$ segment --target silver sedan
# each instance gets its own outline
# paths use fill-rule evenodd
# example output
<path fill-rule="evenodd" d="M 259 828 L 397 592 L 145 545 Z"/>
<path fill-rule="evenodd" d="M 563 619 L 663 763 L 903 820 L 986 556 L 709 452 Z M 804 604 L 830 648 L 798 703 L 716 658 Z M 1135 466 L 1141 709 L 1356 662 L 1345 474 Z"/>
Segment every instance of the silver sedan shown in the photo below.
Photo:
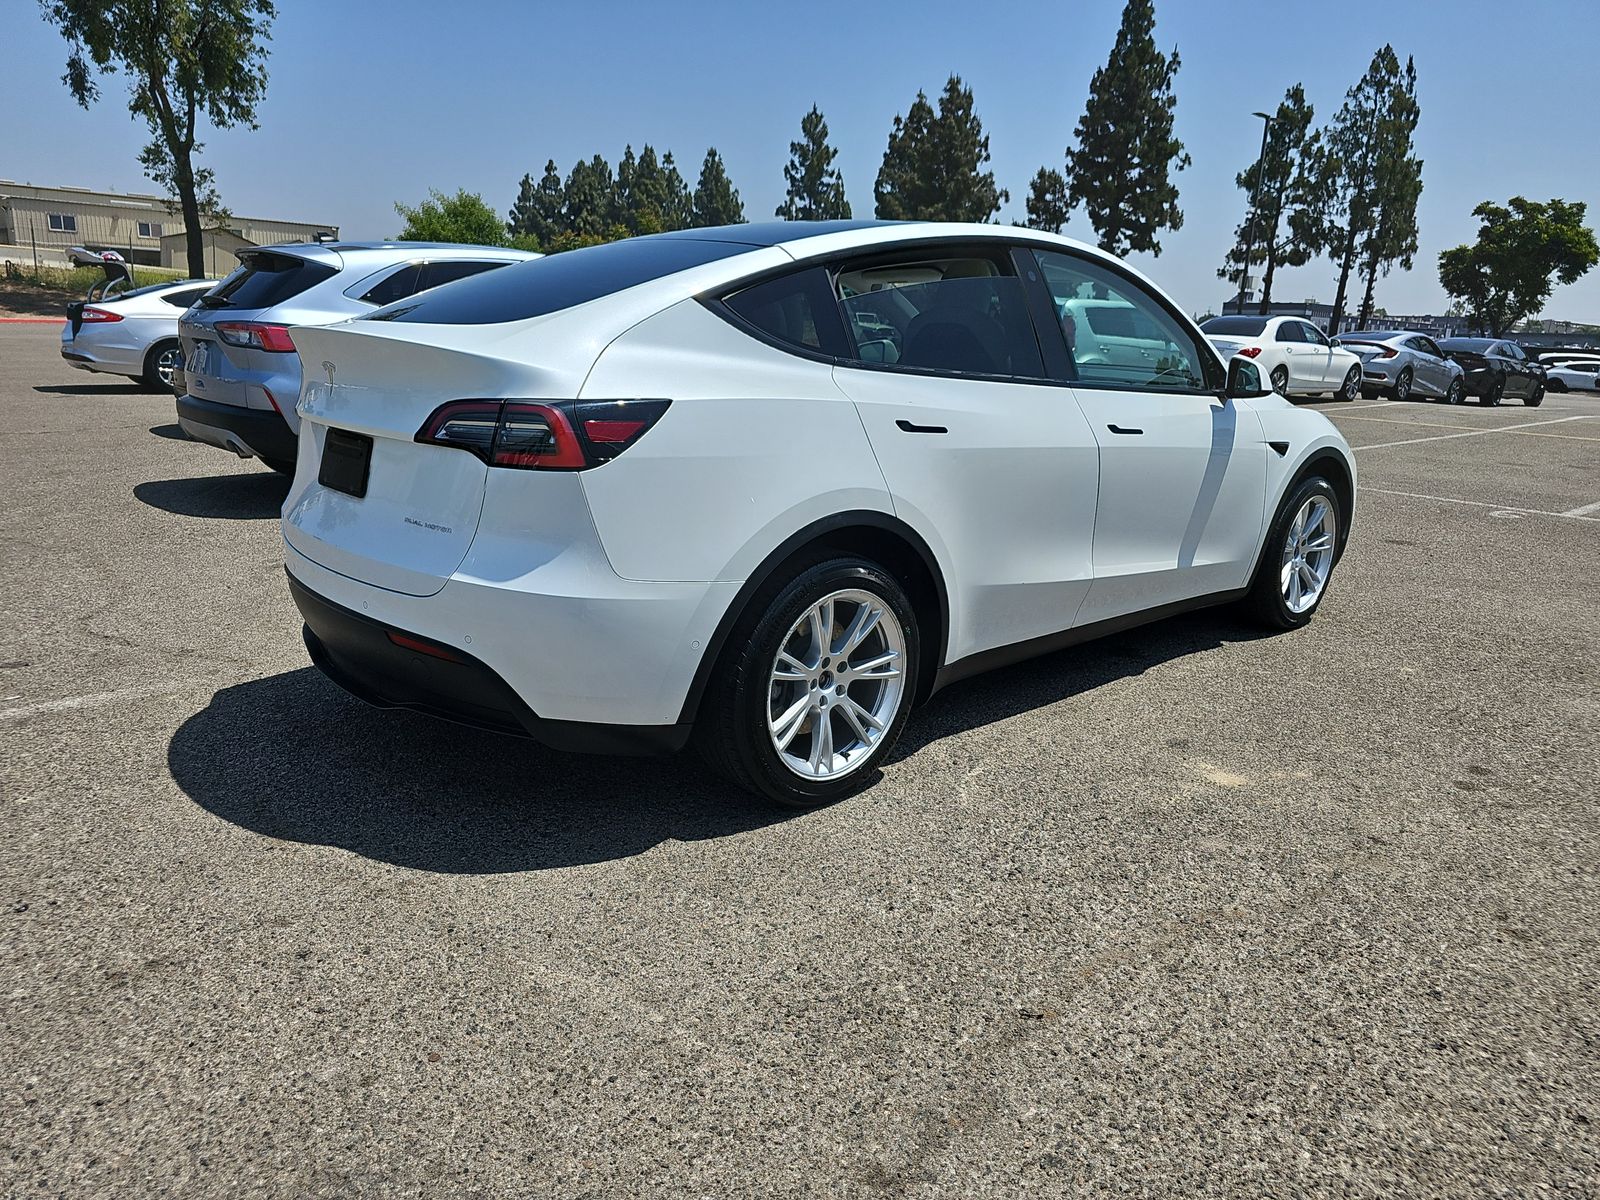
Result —
<path fill-rule="evenodd" d="M 68 320 L 62 331 L 60 355 L 78 369 L 119 374 L 136 378 L 155 390 L 171 390 L 173 370 L 181 358 L 177 324 L 182 314 L 218 281 L 190 279 L 153 285 L 115 294 L 105 299 L 68 304 Z"/>
<path fill-rule="evenodd" d="M 1362 362 L 1361 390 L 1364 398 L 1371 399 L 1381 394 L 1397 400 L 1407 400 L 1414 396 L 1442 400 L 1452 404 L 1462 403 L 1465 393 L 1464 372 L 1460 365 L 1450 360 L 1429 336 L 1415 332 L 1386 330 L 1342 333 L 1334 340 L 1336 344 L 1355 354 Z"/>

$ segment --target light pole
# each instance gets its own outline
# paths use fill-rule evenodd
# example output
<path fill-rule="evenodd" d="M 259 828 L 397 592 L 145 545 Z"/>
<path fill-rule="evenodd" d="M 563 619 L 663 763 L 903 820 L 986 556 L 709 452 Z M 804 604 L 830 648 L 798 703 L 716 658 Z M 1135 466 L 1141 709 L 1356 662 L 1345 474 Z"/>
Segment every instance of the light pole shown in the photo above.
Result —
<path fill-rule="evenodd" d="M 1238 311 L 1242 316 L 1249 268 L 1253 250 L 1255 226 L 1258 217 L 1257 207 L 1264 168 L 1264 158 L 1268 135 L 1273 118 L 1268 113 L 1256 112 L 1252 116 L 1261 118 L 1264 122 L 1255 183 L 1252 192 L 1249 211 L 1247 215 L 1245 253 L 1241 267 L 1237 305 Z"/>

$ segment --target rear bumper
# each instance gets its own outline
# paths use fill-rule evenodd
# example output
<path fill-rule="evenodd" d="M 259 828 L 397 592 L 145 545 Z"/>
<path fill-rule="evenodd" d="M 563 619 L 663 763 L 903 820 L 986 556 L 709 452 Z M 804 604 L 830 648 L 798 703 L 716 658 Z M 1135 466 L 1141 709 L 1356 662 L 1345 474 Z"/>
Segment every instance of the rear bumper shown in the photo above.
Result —
<path fill-rule="evenodd" d="M 80 348 L 71 348 L 67 345 L 63 345 L 60 352 L 62 358 L 75 368 L 95 372 L 129 375 L 137 373 L 137 368 L 131 368 L 125 363 L 100 359 Z"/>
<path fill-rule="evenodd" d="M 408 709 L 490 731 L 531 737 L 555 749 L 583 753 L 639 755 L 674 753 L 687 743 L 691 725 L 619 725 L 547 719 L 537 715 L 491 667 L 466 653 L 353 612 L 313 592 L 289 573 L 289 588 L 304 620 L 304 639 L 314 664 L 343 689 L 375 707 Z"/>
<path fill-rule="evenodd" d="M 1466 370 L 1462 378 L 1465 394 L 1476 397 L 1486 395 L 1491 391 L 1496 375 L 1492 368 L 1485 367 Z"/>
<path fill-rule="evenodd" d="M 254 457 L 292 464 L 297 458 L 297 437 L 277 412 L 253 409 L 207 400 L 186 394 L 176 397 L 176 407 L 179 424 L 193 439 L 231 451 L 243 457 Z"/>

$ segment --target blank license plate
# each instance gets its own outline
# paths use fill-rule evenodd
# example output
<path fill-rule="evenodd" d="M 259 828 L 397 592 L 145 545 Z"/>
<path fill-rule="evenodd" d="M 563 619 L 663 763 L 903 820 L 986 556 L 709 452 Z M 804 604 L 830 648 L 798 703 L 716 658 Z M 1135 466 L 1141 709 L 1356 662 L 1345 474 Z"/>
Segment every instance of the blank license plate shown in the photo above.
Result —
<path fill-rule="evenodd" d="M 364 497 L 367 487 L 373 441 L 371 437 L 342 430 L 330 429 L 326 435 L 318 479 L 323 486 L 357 497 Z"/>

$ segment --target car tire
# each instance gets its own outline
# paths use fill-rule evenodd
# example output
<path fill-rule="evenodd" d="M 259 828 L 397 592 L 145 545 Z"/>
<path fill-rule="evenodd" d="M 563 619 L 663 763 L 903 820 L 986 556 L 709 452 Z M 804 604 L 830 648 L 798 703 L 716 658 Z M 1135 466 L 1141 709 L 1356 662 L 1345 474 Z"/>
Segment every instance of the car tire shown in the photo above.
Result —
<path fill-rule="evenodd" d="M 272 470 L 282 475 L 292 478 L 296 470 L 296 464 L 292 461 L 262 458 L 261 461 Z"/>
<path fill-rule="evenodd" d="M 1281 396 L 1288 398 L 1288 373 L 1286 367 L 1280 365 L 1272 369 L 1269 377 L 1271 389 Z"/>
<path fill-rule="evenodd" d="M 1453 379 L 1449 386 L 1445 398 L 1446 403 L 1450 405 L 1459 405 L 1463 403 L 1464 397 L 1464 385 L 1460 379 Z"/>
<path fill-rule="evenodd" d="M 1371 401 L 1375 400 L 1379 397 L 1380 393 L 1375 390 L 1363 388 L 1361 392 L 1362 398 L 1367 401 Z"/>
<path fill-rule="evenodd" d="M 1543 384 L 1536 384 L 1534 390 L 1526 400 L 1524 404 L 1528 407 L 1537 407 L 1541 406 L 1544 398 L 1546 389 Z"/>
<path fill-rule="evenodd" d="M 172 393 L 172 373 L 182 358 L 181 344 L 175 339 L 165 339 L 154 344 L 145 355 L 140 381 L 147 389 Z"/>
<path fill-rule="evenodd" d="M 918 682 L 920 632 L 914 610 L 900 582 L 883 567 L 865 558 L 830 554 L 786 576 L 786 582 L 758 593 L 734 628 L 713 676 L 693 734 L 697 749 L 709 766 L 738 786 L 786 808 L 809 809 L 839 800 L 870 784 L 904 730 Z M 872 619 L 853 649 L 844 645 L 864 615 Z M 852 675 L 865 662 L 875 674 Z M 851 674 L 836 675 L 841 657 Z"/>
<path fill-rule="evenodd" d="M 1310 621 L 1324 598 L 1339 551 L 1341 514 L 1336 493 L 1325 477 L 1313 474 L 1299 481 L 1286 495 L 1269 527 L 1258 565 L 1244 602 L 1245 611 L 1256 622 L 1268 628 L 1282 631 L 1302 627 Z M 1307 579 L 1317 580 L 1314 594 L 1306 601 Z M 1313 524 L 1297 526 L 1297 518 L 1306 513 Z"/>
<path fill-rule="evenodd" d="M 1549 392 L 1562 393 L 1567 392 L 1568 388 L 1564 380 L 1558 379 L 1550 379 L 1548 382 L 1548 388 Z"/>
<path fill-rule="evenodd" d="M 1495 378 L 1480 399 L 1480 405 L 1485 406 L 1499 406 L 1502 400 L 1505 388 L 1505 378 L 1501 376 Z"/>
<path fill-rule="evenodd" d="M 1357 366 L 1351 368 L 1347 374 L 1340 390 L 1335 394 L 1336 398 L 1348 402 L 1353 402 L 1361 392 L 1360 384 L 1361 378 L 1361 368 Z"/>
<path fill-rule="evenodd" d="M 1410 368 L 1404 368 L 1400 373 L 1394 386 L 1390 391 L 1391 398 L 1397 401 L 1405 401 L 1409 399 L 1411 392 L 1413 380 L 1413 375 Z"/>

